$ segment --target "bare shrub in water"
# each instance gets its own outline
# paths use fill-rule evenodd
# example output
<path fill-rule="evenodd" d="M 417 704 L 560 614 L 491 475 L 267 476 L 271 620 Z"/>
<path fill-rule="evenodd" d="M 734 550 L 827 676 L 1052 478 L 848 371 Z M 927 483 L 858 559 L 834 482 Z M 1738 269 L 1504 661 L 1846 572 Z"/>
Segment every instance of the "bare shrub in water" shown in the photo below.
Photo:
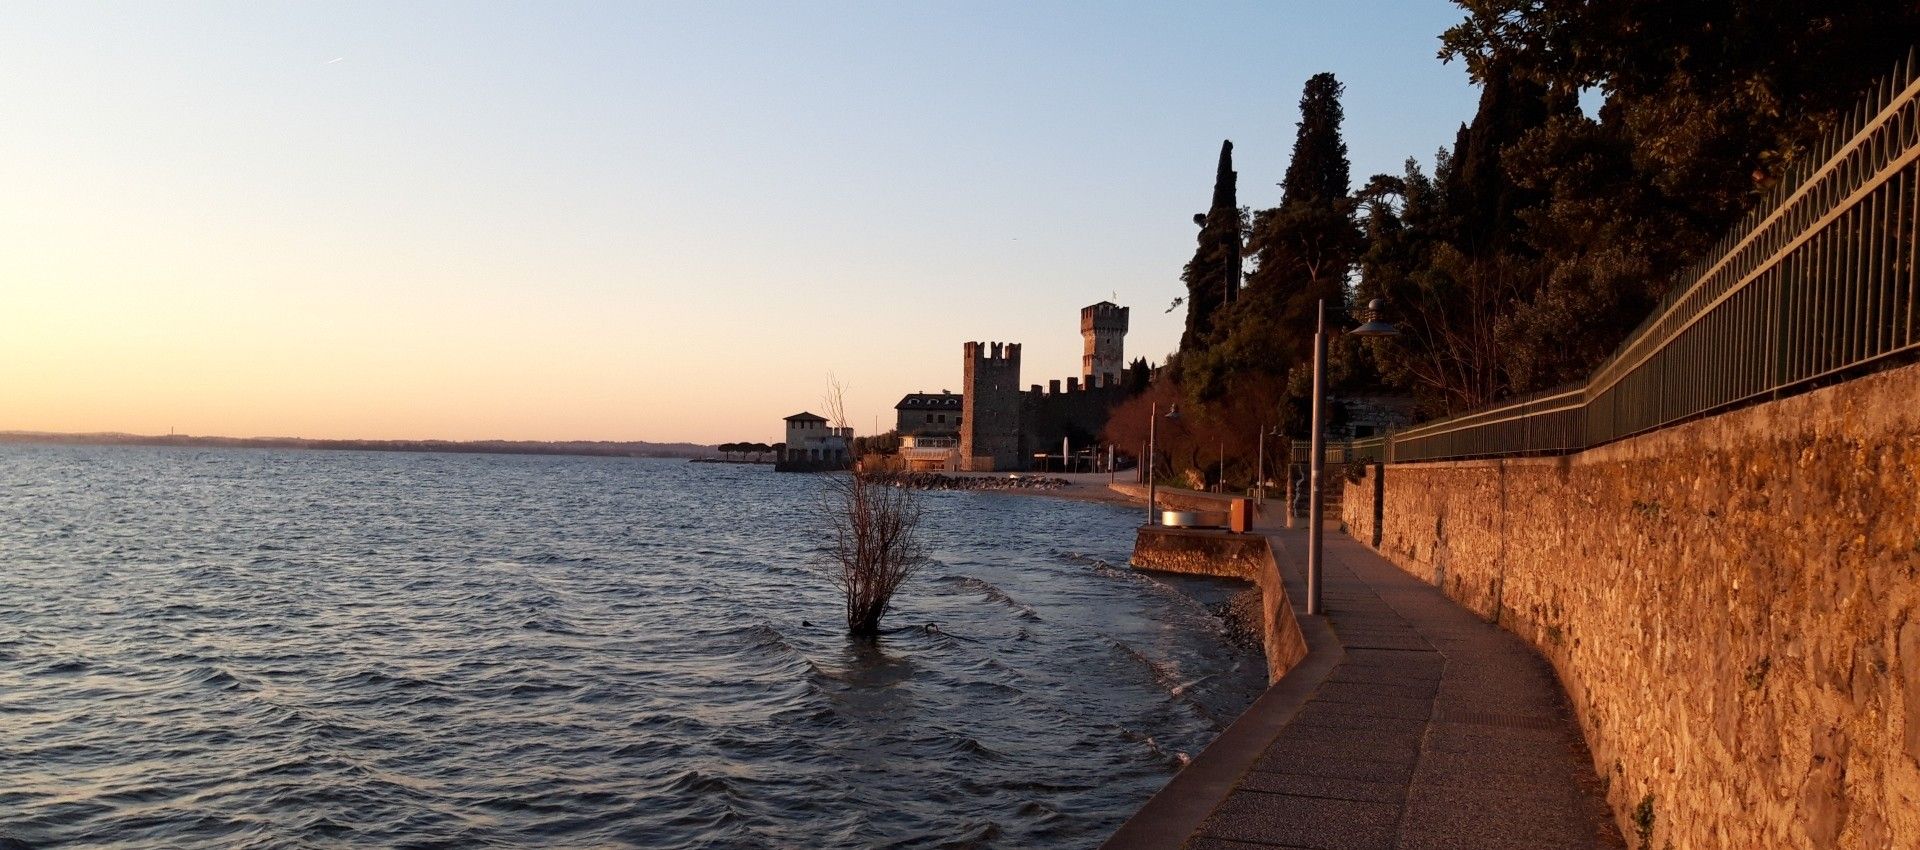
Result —
<path fill-rule="evenodd" d="M 917 529 L 921 515 L 917 492 L 891 485 L 883 472 L 855 470 L 844 474 L 827 474 L 822 513 L 835 534 L 829 552 L 829 576 L 843 592 L 847 627 L 851 634 L 865 638 L 875 635 L 896 591 L 927 558 Z M 828 396 L 823 400 L 834 427 L 846 427 L 844 386 L 830 375 Z"/>
<path fill-rule="evenodd" d="M 885 483 L 882 477 L 864 471 L 829 475 L 824 506 L 834 533 L 829 552 L 829 575 L 843 593 L 847 628 L 852 635 L 867 637 L 875 635 L 896 591 L 925 561 L 925 550 L 918 533 L 920 510 L 916 492 Z"/>

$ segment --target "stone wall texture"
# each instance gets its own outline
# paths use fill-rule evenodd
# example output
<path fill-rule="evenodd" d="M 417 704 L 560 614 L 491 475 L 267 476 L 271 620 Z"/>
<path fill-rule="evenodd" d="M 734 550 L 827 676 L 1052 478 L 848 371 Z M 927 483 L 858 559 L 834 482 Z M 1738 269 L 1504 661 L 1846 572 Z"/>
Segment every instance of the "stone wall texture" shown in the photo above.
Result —
<path fill-rule="evenodd" d="M 1242 579 L 1258 585 L 1262 599 L 1261 629 L 1270 682 L 1275 682 L 1307 655 L 1307 646 L 1279 572 L 1277 555 L 1269 538 L 1259 535 L 1142 526 L 1138 531 L 1131 565 L 1144 569 Z"/>
<path fill-rule="evenodd" d="M 1128 395 L 1121 383 L 1110 383 L 1104 386 L 1090 387 L 1083 385 L 1068 392 L 1050 393 L 1031 391 L 1021 394 L 1019 407 L 1020 449 L 1023 460 L 1030 460 L 1031 454 L 1043 452 L 1058 453 L 1063 438 L 1069 440 L 1072 450 L 1079 451 L 1096 444 L 1112 409 L 1127 399 Z"/>
<path fill-rule="evenodd" d="M 1348 486 L 1342 514 L 1350 533 L 1408 571 L 1527 640 L 1554 664 L 1576 710 L 1628 842 L 1646 848 L 1920 848 L 1920 466 L 1920 366 L 1908 366 L 1801 395 L 1693 422 L 1564 458 L 1389 465 Z"/>
<path fill-rule="evenodd" d="M 1022 395 L 1019 391 L 1020 347 L 1017 343 L 984 342 L 963 342 L 963 399 L 960 432 L 960 459 L 962 469 L 968 471 L 1000 471 L 1025 469 L 1019 444 L 1019 416 Z"/>

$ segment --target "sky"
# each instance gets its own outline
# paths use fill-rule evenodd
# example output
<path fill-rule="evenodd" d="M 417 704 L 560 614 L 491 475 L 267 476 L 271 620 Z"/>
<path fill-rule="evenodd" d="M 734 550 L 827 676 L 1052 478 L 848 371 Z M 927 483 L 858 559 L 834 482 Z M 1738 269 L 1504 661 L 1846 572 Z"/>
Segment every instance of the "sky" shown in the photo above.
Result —
<path fill-rule="evenodd" d="M 1276 204 L 1305 79 L 1332 70 L 1346 86 L 1344 130 L 1357 183 L 1449 144 L 1477 98 L 1461 66 L 1437 60 L 1438 36 L 1461 12 L 1440 0 L 1240 3 L 82 3 L 8 4 L 0 55 L 0 429 L 331 438 L 778 441 L 782 416 L 820 408 L 830 374 L 843 382 L 852 425 L 885 429 L 901 394 L 959 388 L 963 341 L 1022 342 L 1024 385 L 1079 373 L 1079 308 L 1106 299 L 1133 308 L 1126 354 L 1158 361 L 1177 346 L 1183 311 L 1166 312 L 1194 246 L 1193 214 L 1207 208 L 1220 140 L 1233 139 L 1243 205 Z"/>

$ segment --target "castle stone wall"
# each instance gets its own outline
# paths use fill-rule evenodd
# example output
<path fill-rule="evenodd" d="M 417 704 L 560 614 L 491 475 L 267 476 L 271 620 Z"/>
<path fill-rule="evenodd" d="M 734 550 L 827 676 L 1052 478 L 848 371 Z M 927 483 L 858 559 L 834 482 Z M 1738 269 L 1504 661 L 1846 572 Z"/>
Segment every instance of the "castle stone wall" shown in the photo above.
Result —
<path fill-rule="evenodd" d="M 1020 419 L 1022 394 L 1019 390 L 1020 347 L 1018 343 L 985 343 L 969 341 L 963 344 L 963 409 L 960 433 L 960 464 L 964 471 L 1024 470 L 1024 461 L 1020 444 Z"/>
<path fill-rule="evenodd" d="M 1098 442 L 1097 438 L 1112 408 L 1128 397 L 1122 384 L 1117 380 L 1094 388 L 1069 380 L 1069 390 L 1041 394 L 1036 387 L 1020 396 L 1020 443 L 1024 458 L 1040 452 L 1057 453 L 1064 437 L 1076 452 Z"/>

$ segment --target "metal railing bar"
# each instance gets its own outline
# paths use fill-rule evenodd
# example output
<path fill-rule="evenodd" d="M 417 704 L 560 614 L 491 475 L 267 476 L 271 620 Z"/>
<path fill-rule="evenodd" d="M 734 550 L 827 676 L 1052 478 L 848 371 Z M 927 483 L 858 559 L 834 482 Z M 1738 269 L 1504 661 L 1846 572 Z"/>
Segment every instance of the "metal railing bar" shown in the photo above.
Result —
<path fill-rule="evenodd" d="M 1697 281 L 1704 280 L 1716 274 L 1746 248 L 1753 239 L 1770 229 L 1779 218 L 1796 212 L 1800 202 L 1811 194 L 1821 208 L 1833 206 L 1832 199 L 1845 191 L 1824 178 L 1837 172 L 1844 176 L 1845 168 L 1854 164 L 1842 161 L 1861 145 L 1868 136 L 1888 120 L 1890 114 L 1912 102 L 1920 88 L 1920 78 L 1909 77 L 1910 82 L 1896 99 L 1875 114 L 1871 122 L 1863 122 L 1864 107 L 1857 104 L 1851 120 L 1841 127 L 1856 127 L 1844 145 L 1834 146 L 1843 133 L 1832 133 L 1817 146 L 1823 164 L 1810 172 L 1793 175 L 1794 192 L 1772 205 L 1770 213 L 1756 221 L 1757 213 L 1749 214 L 1737 227 L 1744 229 L 1744 237 L 1730 245 L 1731 233 L 1714 246 L 1719 260 L 1691 278 Z M 1693 286 L 1662 298 L 1653 312 L 1629 337 L 1615 355 L 1602 364 L 1600 371 L 1604 371 L 1612 362 L 1627 357 L 1653 326 L 1663 323 L 1695 291 Z"/>
<path fill-rule="evenodd" d="M 1720 260 L 1698 275 L 1695 279 L 1704 279 L 1716 273 L 1760 233 L 1765 230 L 1808 192 L 1814 184 L 1839 165 L 1840 160 L 1862 145 L 1865 139 L 1908 101 L 1920 96 L 1920 78 L 1913 81 L 1891 102 L 1877 112 L 1873 119 L 1853 133 L 1844 145 L 1830 154 L 1818 170 L 1799 181 L 1797 188 L 1786 198 L 1774 206 L 1772 212 L 1748 229 L 1746 236 L 1722 253 Z"/>
<path fill-rule="evenodd" d="M 1457 426 L 1466 425 L 1489 424 L 1477 422 L 1479 418 L 1526 406 L 1584 393 L 1584 388 L 1577 388 L 1548 396 L 1508 402 L 1483 410 L 1460 414 L 1453 417 L 1419 425 L 1396 433 L 1396 437 L 1404 437 L 1409 438 L 1431 434 L 1447 433 L 1458 430 Z"/>
<path fill-rule="evenodd" d="M 1853 211 L 1859 200 L 1878 187 L 1878 182 L 1871 181 L 1852 192 L 1836 207 L 1768 258 L 1762 269 L 1770 268 L 1818 233 L 1822 232 L 1839 218 Z M 1670 344 L 1678 335 L 1726 300 L 1735 291 L 1752 279 L 1752 274 L 1741 281 L 1740 285 L 1723 293 L 1696 312 L 1678 329 L 1662 338 L 1658 345 L 1634 362 L 1628 371 L 1638 368 Z M 1913 147 L 1876 175 L 1875 180 L 1883 182 L 1920 158 L 1920 147 Z M 1616 376 L 1598 388 L 1595 392 L 1604 392 L 1619 382 L 1620 377 Z"/>
<path fill-rule="evenodd" d="M 1776 398 L 1776 391 L 1783 396 L 1794 395 L 1824 381 L 1856 371 L 1866 372 L 1879 363 L 1912 353 L 1920 353 L 1920 341 L 1863 360 L 1793 381 L 1781 387 L 1745 396 L 1615 436 L 1577 446 L 1581 450 L 1597 448 L 1743 407 L 1756 402 Z M 1551 456 L 1563 453 L 1566 449 L 1543 447 L 1535 450 L 1473 451 L 1426 455 L 1401 460 L 1408 462 L 1524 456 Z M 1405 443 L 1396 436 L 1393 445 L 1397 447 Z"/>

